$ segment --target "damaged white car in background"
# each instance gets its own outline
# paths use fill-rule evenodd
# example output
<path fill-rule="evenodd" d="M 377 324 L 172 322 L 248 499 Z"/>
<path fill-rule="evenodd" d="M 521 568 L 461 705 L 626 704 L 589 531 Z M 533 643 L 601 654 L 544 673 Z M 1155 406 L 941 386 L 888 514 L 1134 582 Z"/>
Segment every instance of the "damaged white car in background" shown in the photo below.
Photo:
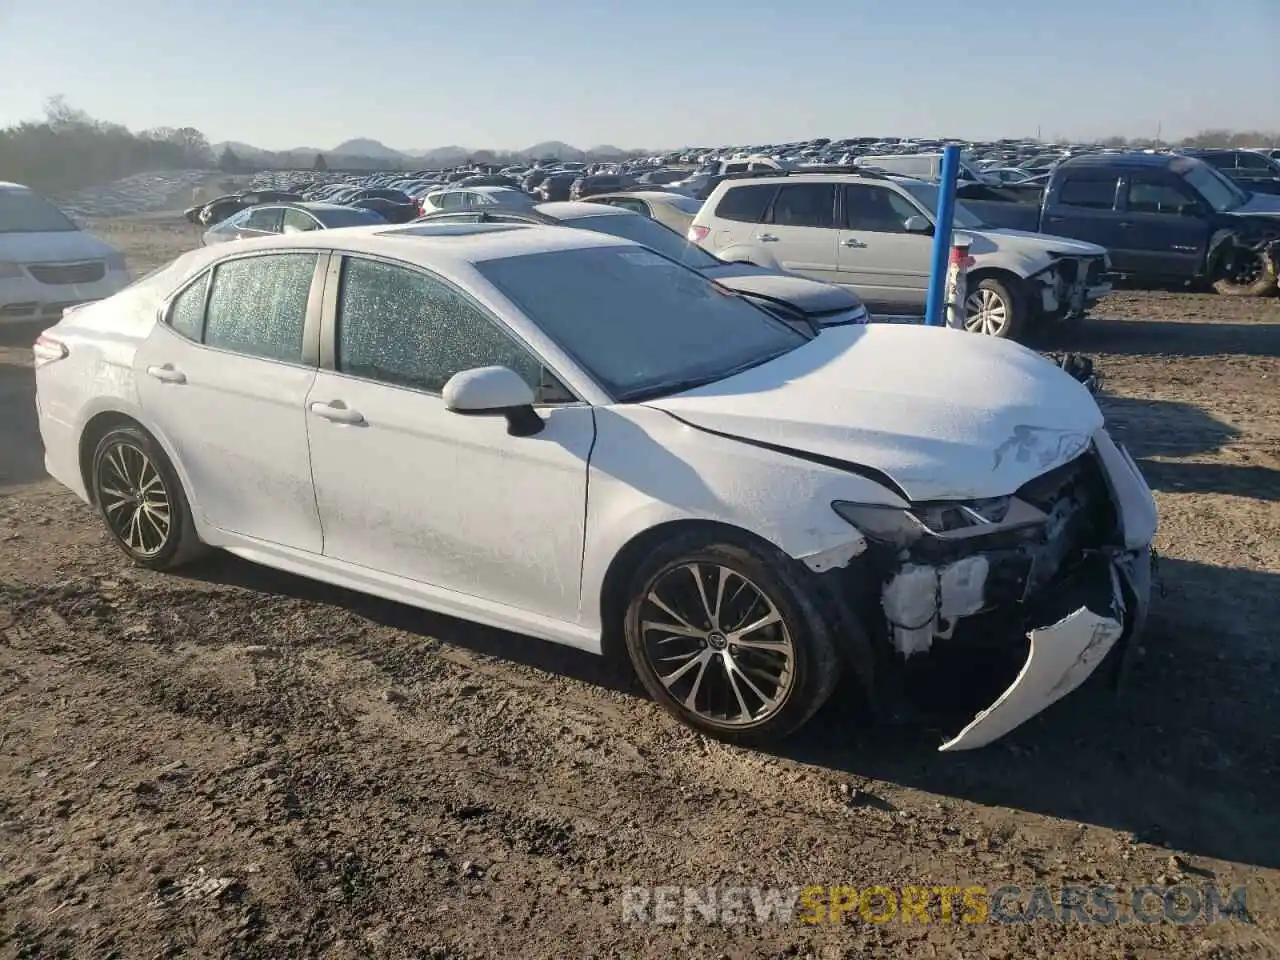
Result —
<path fill-rule="evenodd" d="M 1030 651 L 1010 687 L 942 748 L 976 748 L 1001 736 L 1079 685 L 1118 644 L 1130 649 L 1146 618 L 1156 517 L 1153 499 L 1133 460 L 1111 440 L 1089 390 L 1053 363 L 1015 343 L 922 326 L 789 324 L 691 268 L 617 236 L 555 226 L 426 223 L 285 235 L 195 250 L 108 300 L 68 312 L 34 346 L 38 417 L 50 473 L 97 509 L 116 543 L 137 564 L 174 568 L 209 546 L 323 581 L 598 653 L 624 652 L 653 698 L 693 728 L 739 743 L 774 740 L 804 725 L 848 671 L 875 704 L 910 662 L 983 638 Z"/>

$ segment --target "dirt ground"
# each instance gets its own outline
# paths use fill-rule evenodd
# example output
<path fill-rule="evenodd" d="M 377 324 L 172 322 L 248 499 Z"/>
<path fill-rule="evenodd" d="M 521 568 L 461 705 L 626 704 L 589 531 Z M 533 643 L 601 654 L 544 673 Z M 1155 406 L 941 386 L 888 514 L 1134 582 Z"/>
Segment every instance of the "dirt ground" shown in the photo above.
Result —
<path fill-rule="evenodd" d="M 0 335 L 0 499 L 0 954 L 7 957 L 664 958 L 1056 957 L 1280 957 L 1280 302 L 1235 301 L 1202 294 L 1128 292 L 1109 300 L 1096 317 L 1048 346 L 1088 352 L 1106 376 L 1108 418 L 1158 491 L 1163 585 L 1128 692 L 1116 698 L 1100 676 L 996 745 L 970 754 L 938 755 L 942 721 L 907 730 L 863 728 L 843 692 L 796 738 L 774 753 L 728 748 L 690 734 L 592 657 L 215 557 L 182 577 L 129 568 L 88 509 L 44 476 L 34 419 L 28 331 Z M 1123 906 L 1140 886 L 1246 886 L 1248 915 L 1203 923 L 1073 922 L 988 923 L 868 921 L 855 910 L 838 923 L 623 923 L 623 891 L 633 885 L 788 887 L 1115 885 Z M 94 223 L 140 274 L 196 242 L 196 230 L 169 216 Z"/>

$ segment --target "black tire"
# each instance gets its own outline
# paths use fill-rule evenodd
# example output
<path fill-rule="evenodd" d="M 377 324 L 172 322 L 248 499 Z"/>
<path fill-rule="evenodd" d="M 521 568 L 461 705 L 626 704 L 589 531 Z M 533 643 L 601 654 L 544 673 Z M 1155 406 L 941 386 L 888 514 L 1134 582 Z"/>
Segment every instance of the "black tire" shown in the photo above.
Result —
<path fill-rule="evenodd" d="M 171 569 L 194 560 L 207 550 L 199 540 L 189 505 L 180 481 L 167 456 L 154 438 L 139 426 L 130 424 L 113 428 L 99 440 L 94 450 L 90 468 L 90 487 L 93 500 L 112 538 L 130 559 L 138 565 L 155 570 Z M 160 519 L 162 512 L 168 515 L 167 529 Z M 129 525 L 135 515 L 137 526 L 136 531 Z"/>
<path fill-rule="evenodd" d="M 840 676 L 841 662 L 830 627 L 821 614 L 821 603 L 815 587 L 804 583 L 809 571 L 773 547 L 709 541 L 705 535 L 695 533 L 674 539 L 655 550 L 636 570 L 630 584 L 624 624 L 626 647 L 633 666 L 644 687 L 657 702 L 686 725 L 722 741 L 746 746 L 775 742 L 799 729 L 828 699 Z M 668 593 L 668 585 L 685 578 L 691 595 L 696 595 L 693 568 L 698 570 L 708 591 L 702 607 L 708 610 L 722 568 L 728 571 L 719 609 L 726 619 L 703 639 L 666 635 L 643 626 L 657 616 L 673 621 L 648 599 L 657 586 Z M 766 676 L 782 660 L 783 644 L 789 642 L 785 689 L 770 686 Z M 655 645 L 673 643 L 659 651 L 677 662 L 665 675 L 672 689 L 663 682 L 653 661 Z M 772 626 L 741 632 L 747 622 L 760 622 L 776 613 L 782 626 L 767 635 Z M 688 671 L 689 683 L 671 677 L 678 669 L 705 655 L 707 662 Z M 740 632 L 758 639 L 754 650 L 743 648 L 731 641 Z M 693 692 L 694 710 L 682 702 L 705 670 L 707 686 Z M 716 704 L 733 706 L 735 717 L 713 717 Z M 750 591 L 759 591 L 764 605 L 749 607 Z M 730 617 L 742 616 L 746 622 L 727 627 Z M 779 702 L 769 709 L 760 692 Z M 704 626 L 685 616 L 685 624 Z M 736 584 L 747 585 L 735 594 Z M 746 703 L 746 714 L 736 705 Z M 771 649 L 760 650 L 764 640 Z"/>
<path fill-rule="evenodd" d="M 1219 295 L 1238 297 L 1264 297 L 1276 293 L 1280 282 L 1277 276 L 1277 264 L 1261 254 L 1256 254 L 1257 262 L 1253 265 L 1257 271 L 1255 278 L 1242 283 L 1235 274 L 1235 264 L 1230 261 L 1222 265 L 1222 273 L 1213 282 L 1212 287 Z M 1243 256 L 1248 251 L 1240 251 L 1232 255 L 1232 259 Z"/>
<path fill-rule="evenodd" d="M 1018 339 L 1025 330 L 1028 308 L 1021 284 L 1014 281 L 988 277 L 968 286 L 965 301 L 965 328 L 971 332 L 980 333 L 1002 339 Z M 979 319 L 970 315 L 975 297 L 996 298 L 1003 304 L 1004 320 L 997 328 L 985 324 L 982 329 L 974 329 Z"/>

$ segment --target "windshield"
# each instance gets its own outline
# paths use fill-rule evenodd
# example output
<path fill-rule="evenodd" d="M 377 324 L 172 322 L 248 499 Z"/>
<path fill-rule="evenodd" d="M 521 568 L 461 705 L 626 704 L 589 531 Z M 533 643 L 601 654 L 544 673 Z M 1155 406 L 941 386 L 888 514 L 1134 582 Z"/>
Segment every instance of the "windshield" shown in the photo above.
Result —
<path fill-rule="evenodd" d="M 770 314 L 686 268 L 636 245 L 610 245 L 525 255 L 479 262 L 476 268 L 619 401 L 633 401 L 692 388 L 773 359 L 805 343 L 806 337 Z"/>
<path fill-rule="evenodd" d="M 898 181 L 930 214 L 936 221 L 936 215 L 939 192 L 937 185 L 921 181 L 903 181 Z M 954 227 L 970 229 L 978 229 L 985 226 L 984 222 L 967 208 L 962 202 L 957 200 L 954 209 Z"/>
<path fill-rule="evenodd" d="M 0 233 L 19 233 L 70 232 L 80 229 L 70 219 L 51 203 L 39 195 L 29 190 L 8 190 L 0 190 Z"/>
<path fill-rule="evenodd" d="M 1208 164 L 1201 162 L 1192 162 L 1187 165 L 1186 169 L 1179 171 L 1186 182 L 1218 213 L 1227 212 L 1243 205 L 1248 197 L 1222 174 Z"/>
<path fill-rule="evenodd" d="M 695 270 L 704 270 L 720 265 L 720 261 L 672 230 L 639 214 L 616 214 L 580 218 L 566 222 L 570 225 L 618 237 L 638 243 Z"/>

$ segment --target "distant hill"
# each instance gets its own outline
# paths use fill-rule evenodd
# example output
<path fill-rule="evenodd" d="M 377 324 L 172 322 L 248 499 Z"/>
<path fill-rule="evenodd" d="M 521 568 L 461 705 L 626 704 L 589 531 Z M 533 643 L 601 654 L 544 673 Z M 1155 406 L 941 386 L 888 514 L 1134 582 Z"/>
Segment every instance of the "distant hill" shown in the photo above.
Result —
<path fill-rule="evenodd" d="M 310 169 L 317 153 L 323 155 L 330 169 L 432 169 L 458 166 L 472 160 L 501 163 L 546 158 L 575 161 L 613 159 L 633 154 L 639 151 L 625 151 L 610 145 L 603 145 L 584 151 L 562 141 L 545 141 L 520 151 L 467 148 L 458 144 L 419 150 L 397 150 L 371 138 L 352 138 L 331 149 L 300 147 L 285 151 L 270 151 L 237 141 L 216 142 L 212 147 L 215 157 L 228 147 L 243 160 L 258 165 L 283 169 Z"/>
<path fill-rule="evenodd" d="M 531 159 L 550 158 L 561 160 L 581 161 L 586 159 L 586 152 L 560 141 L 548 141 L 533 145 L 525 150 L 519 152 L 519 156 Z"/>
<path fill-rule="evenodd" d="M 406 154 L 388 147 L 377 140 L 362 138 L 358 138 L 345 141 L 335 147 L 329 152 L 336 156 L 366 157 L 381 160 L 401 160 L 406 158 Z"/>

